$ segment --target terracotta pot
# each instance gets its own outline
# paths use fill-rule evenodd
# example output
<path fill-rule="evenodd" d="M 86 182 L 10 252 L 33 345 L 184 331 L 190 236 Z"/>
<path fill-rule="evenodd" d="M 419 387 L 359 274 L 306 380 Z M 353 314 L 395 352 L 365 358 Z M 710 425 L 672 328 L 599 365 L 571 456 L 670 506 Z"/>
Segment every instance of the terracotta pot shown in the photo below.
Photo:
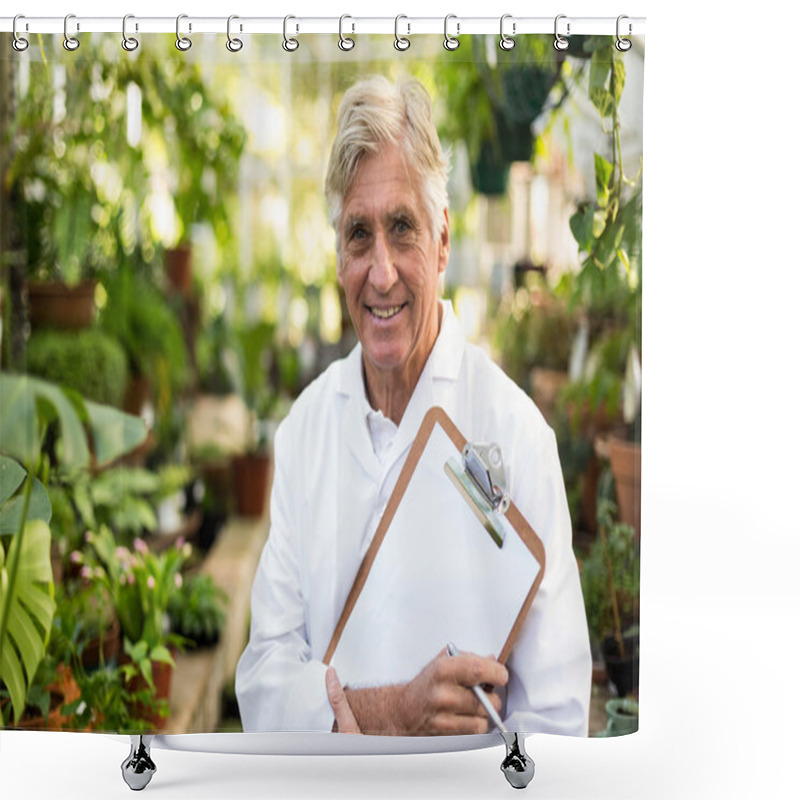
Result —
<path fill-rule="evenodd" d="M 118 657 L 120 648 L 121 636 L 120 624 L 115 617 L 109 627 L 103 632 L 102 643 L 102 663 L 108 664 Z M 92 670 L 100 667 L 101 640 L 99 636 L 88 642 L 83 651 L 81 659 L 83 665 L 86 670 Z"/>
<path fill-rule="evenodd" d="M 192 286 L 192 256 L 191 249 L 187 244 L 174 248 L 165 249 L 165 267 L 169 288 L 173 291 L 186 295 L 190 293 Z"/>
<path fill-rule="evenodd" d="M 610 437 L 608 442 L 609 458 L 615 483 L 618 507 L 621 521 L 633 527 L 636 540 L 640 538 L 641 514 L 641 447 L 639 443 L 633 443 L 614 437 Z"/>
<path fill-rule="evenodd" d="M 233 460 L 233 476 L 236 499 L 236 508 L 239 515 L 250 517 L 259 517 L 263 515 L 266 503 L 268 469 L 269 465 L 269 458 L 266 454 L 254 453 L 236 456 Z"/>
<path fill-rule="evenodd" d="M 28 299 L 31 325 L 34 329 L 49 328 L 76 330 L 90 327 L 94 319 L 95 307 L 94 298 L 96 281 L 89 280 L 72 287 L 62 282 L 32 282 L 28 284 Z"/>
<path fill-rule="evenodd" d="M 140 415 L 146 402 L 150 398 L 151 386 L 150 380 L 146 376 L 139 374 L 131 374 L 128 381 L 123 400 L 123 410 L 136 416 Z"/>
<path fill-rule="evenodd" d="M 151 664 L 155 696 L 156 701 L 169 701 L 173 668 L 169 663 L 154 660 Z M 147 721 L 151 729 L 155 731 L 162 730 L 165 726 L 169 718 L 169 714 L 162 717 L 155 710 L 142 703 L 135 703 L 133 710 L 134 716 Z M 137 674 L 128 683 L 128 687 L 131 692 L 143 691 L 149 688 L 143 676 Z M 128 655 L 124 652 L 120 657 L 120 664 L 131 663 Z M 171 654 L 174 658 L 175 654 L 171 649 Z"/>
<path fill-rule="evenodd" d="M 80 691 L 75 680 L 70 667 L 62 664 L 57 667 L 57 680 L 47 686 L 50 696 L 50 711 L 46 718 L 40 715 L 32 716 L 23 715 L 19 722 L 15 727 L 24 730 L 59 731 L 72 729 L 72 717 L 67 717 L 61 714 L 62 707 L 77 700 L 80 696 Z"/>

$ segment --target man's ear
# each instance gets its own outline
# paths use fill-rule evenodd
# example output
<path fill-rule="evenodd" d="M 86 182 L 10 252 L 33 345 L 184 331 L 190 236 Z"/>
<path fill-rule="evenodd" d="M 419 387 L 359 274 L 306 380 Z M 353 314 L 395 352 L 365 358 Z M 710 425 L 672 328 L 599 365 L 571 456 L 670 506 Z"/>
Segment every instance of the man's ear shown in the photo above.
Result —
<path fill-rule="evenodd" d="M 439 256 L 438 271 L 440 274 L 444 272 L 447 266 L 449 259 L 450 246 L 449 223 L 449 218 L 448 209 L 444 208 L 444 223 L 440 232 L 439 249 Z"/>

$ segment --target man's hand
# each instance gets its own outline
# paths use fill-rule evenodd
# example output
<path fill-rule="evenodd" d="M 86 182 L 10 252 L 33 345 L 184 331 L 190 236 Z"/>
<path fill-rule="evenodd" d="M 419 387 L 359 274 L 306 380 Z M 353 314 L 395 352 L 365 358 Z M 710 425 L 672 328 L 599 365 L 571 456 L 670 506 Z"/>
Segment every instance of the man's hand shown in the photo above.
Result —
<path fill-rule="evenodd" d="M 487 733 L 489 725 L 487 713 L 471 690 L 474 685 L 482 685 L 491 687 L 506 686 L 509 672 L 493 657 L 488 658 L 466 653 L 452 658 L 443 650 L 409 684 L 371 689 L 347 689 L 344 693 L 360 730 L 366 733 L 408 735 L 445 735 Z M 488 688 L 487 697 L 499 713 L 501 706 L 500 698 Z"/>
<path fill-rule="evenodd" d="M 333 732 L 361 734 L 361 731 L 351 709 L 334 667 L 328 667 L 325 676 L 327 695 L 335 716 Z"/>

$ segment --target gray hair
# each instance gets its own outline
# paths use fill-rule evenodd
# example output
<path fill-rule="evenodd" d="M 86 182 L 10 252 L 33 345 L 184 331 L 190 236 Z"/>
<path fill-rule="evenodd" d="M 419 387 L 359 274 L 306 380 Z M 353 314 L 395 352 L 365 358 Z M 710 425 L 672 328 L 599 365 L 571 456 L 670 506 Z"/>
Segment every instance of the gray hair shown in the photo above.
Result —
<path fill-rule="evenodd" d="M 375 153 L 385 144 L 398 144 L 404 149 L 410 168 L 422 179 L 423 200 L 435 238 L 444 229 L 447 204 L 447 179 L 449 161 L 441 146 L 433 119 L 430 97 L 424 86 L 417 79 L 403 78 L 394 85 L 385 77 L 377 75 L 357 82 L 345 92 L 338 111 L 337 131 L 332 147 L 325 184 L 325 190 L 330 222 L 336 231 L 338 252 L 338 227 L 343 201 L 350 188 L 360 161 L 364 155 Z"/>

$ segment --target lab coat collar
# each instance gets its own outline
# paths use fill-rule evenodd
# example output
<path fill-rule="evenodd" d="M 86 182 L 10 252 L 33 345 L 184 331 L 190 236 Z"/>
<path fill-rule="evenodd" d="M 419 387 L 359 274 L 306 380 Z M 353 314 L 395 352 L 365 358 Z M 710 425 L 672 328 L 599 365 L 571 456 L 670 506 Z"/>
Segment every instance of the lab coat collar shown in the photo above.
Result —
<path fill-rule="evenodd" d="M 391 454 L 387 468 L 403 454 L 416 436 L 425 414 L 432 406 L 443 404 L 443 386 L 457 380 L 464 354 L 466 339 L 450 301 L 440 301 L 443 308 L 442 322 L 439 334 L 403 416 L 391 450 Z M 344 360 L 340 371 L 337 392 L 345 398 L 346 406 L 344 413 L 345 435 L 349 448 L 367 473 L 375 475 L 381 471 L 371 443 L 366 416 L 370 409 L 364 386 L 362 366 L 362 349 L 359 342 Z"/>

